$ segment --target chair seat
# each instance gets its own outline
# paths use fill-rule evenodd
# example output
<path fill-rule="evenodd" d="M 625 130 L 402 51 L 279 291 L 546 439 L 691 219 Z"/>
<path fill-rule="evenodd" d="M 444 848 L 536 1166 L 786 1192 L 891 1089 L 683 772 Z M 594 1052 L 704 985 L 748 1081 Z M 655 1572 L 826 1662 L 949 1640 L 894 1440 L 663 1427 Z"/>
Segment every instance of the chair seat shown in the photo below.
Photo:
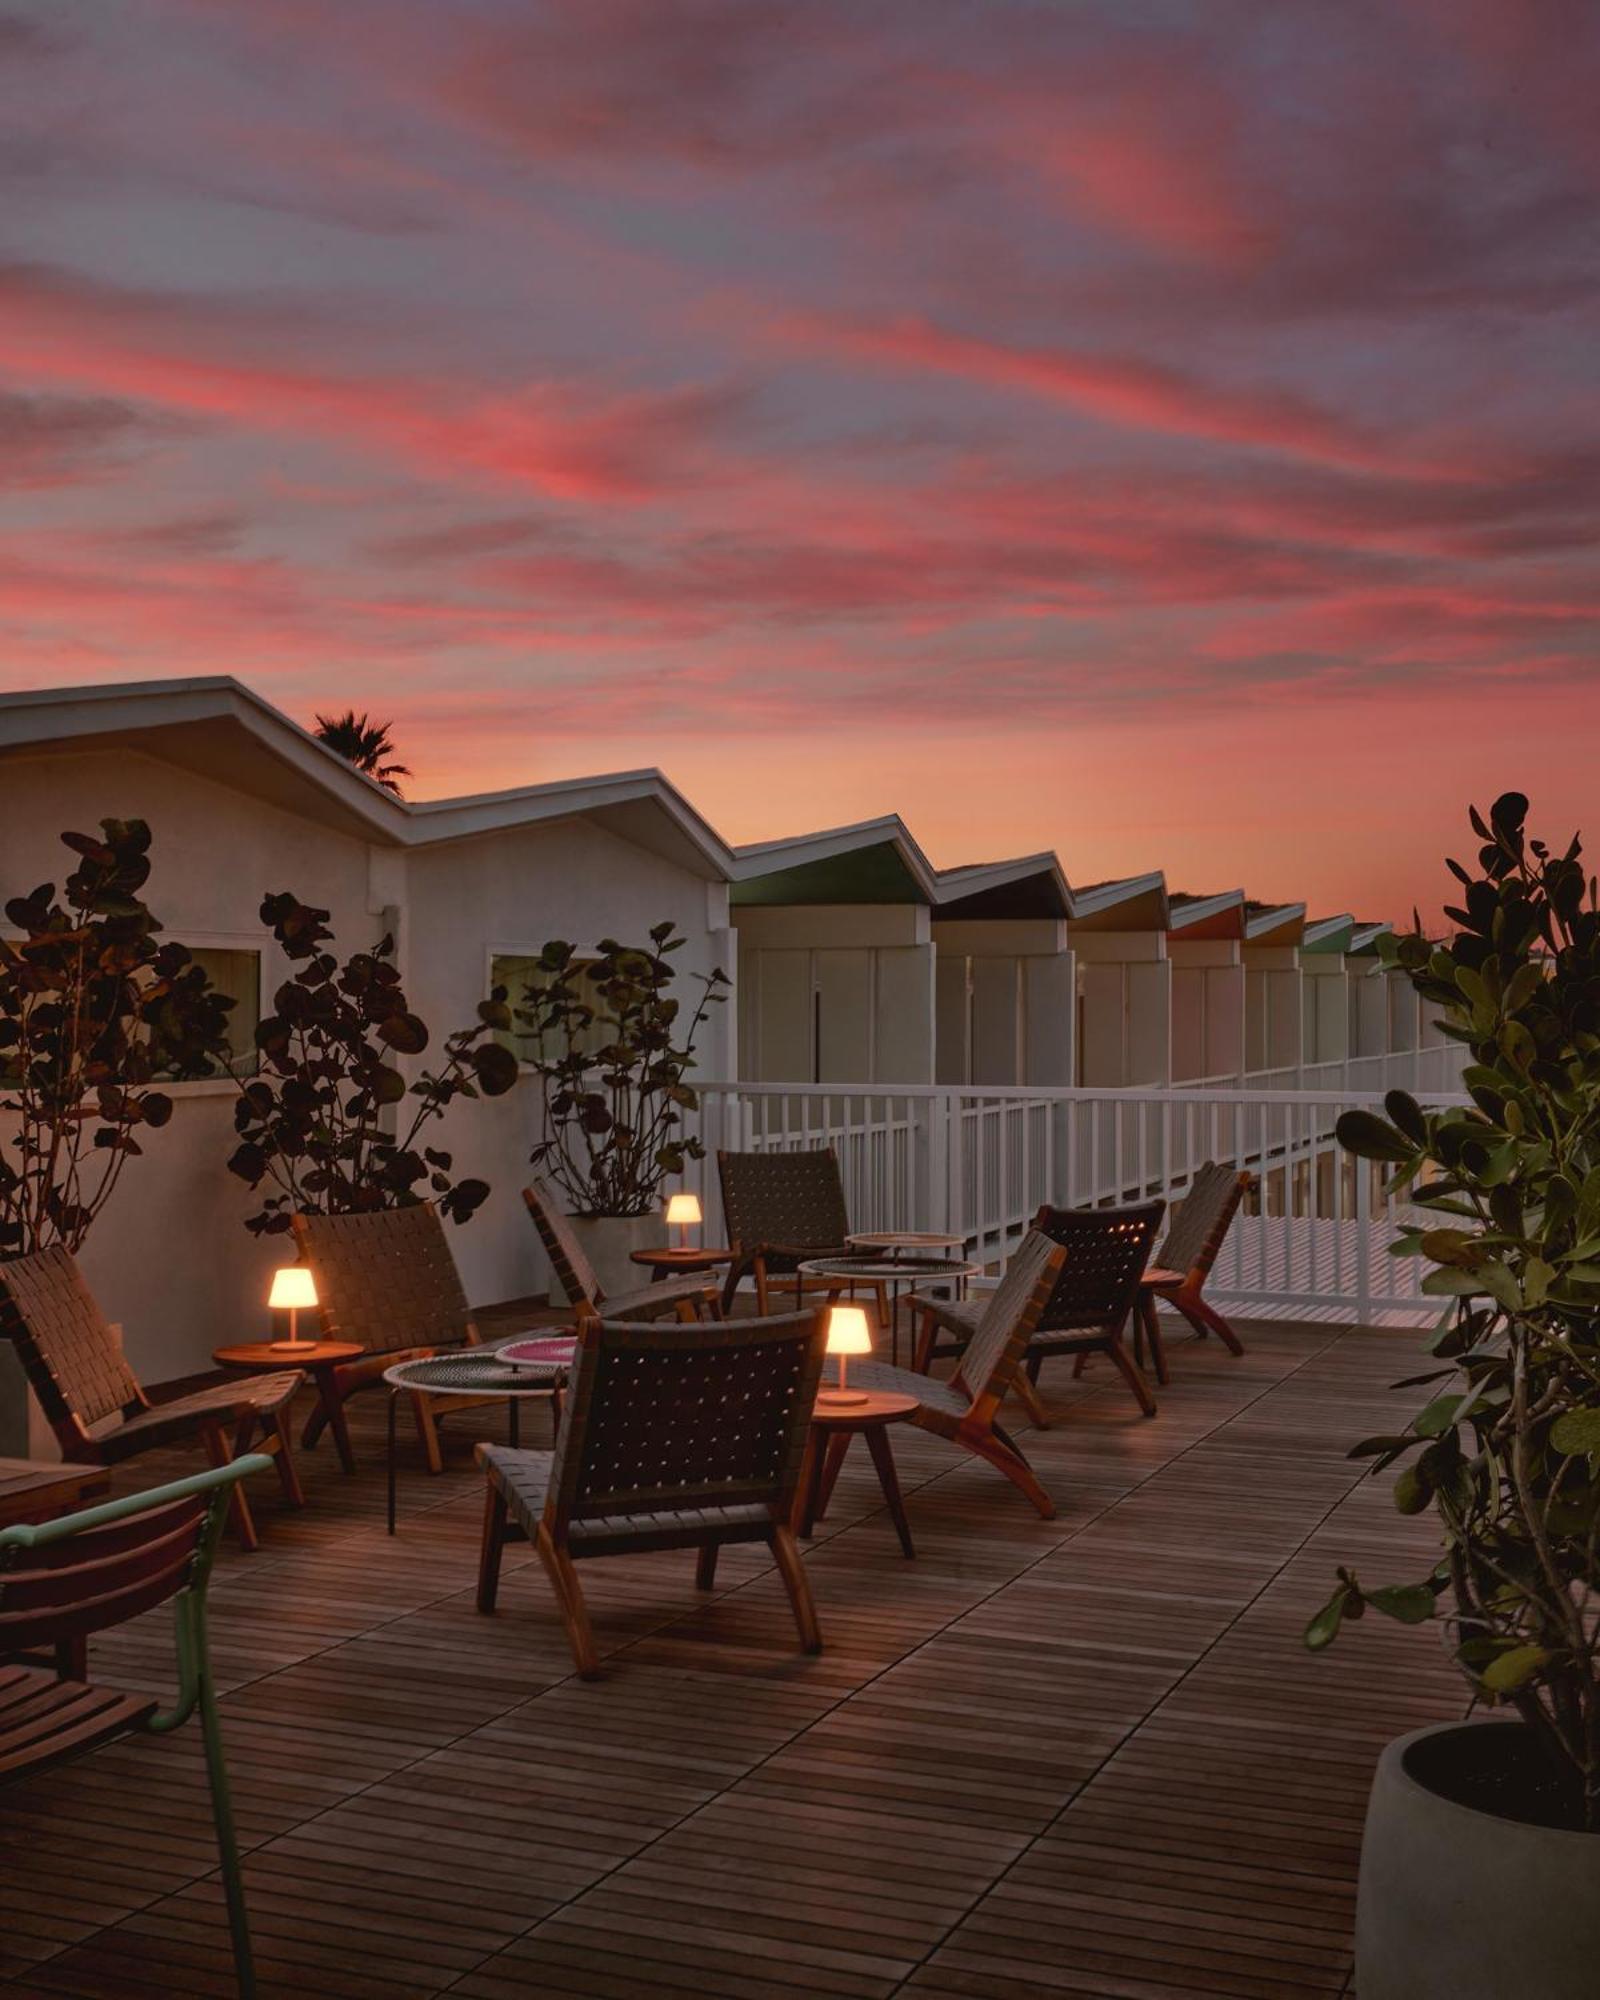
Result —
<path fill-rule="evenodd" d="M 0 1666 L 0 1779 L 10 1780 L 84 1751 L 140 1726 L 160 1706 L 157 1700 L 61 1679 L 48 1670 Z"/>
<path fill-rule="evenodd" d="M 702 1273 L 670 1278 L 619 1294 L 607 1294 L 601 1301 L 602 1314 L 608 1319 L 635 1319 L 656 1310 L 667 1310 L 684 1301 L 716 1299 L 720 1291 L 720 1283 Z"/>
<path fill-rule="evenodd" d="M 93 1428 L 90 1435 L 107 1457 L 116 1458 L 188 1435 L 207 1422 L 235 1423 L 252 1416 L 264 1423 L 275 1417 L 292 1398 L 305 1378 L 299 1370 L 289 1370 L 222 1383 L 152 1407 L 127 1418 L 112 1418 Z"/>
<path fill-rule="evenodd" d="M 692 1509 L 668 1509 L 571 1522 L 565 1533 L 572 1556 L 616 1552 L 630 1548 L 666 1548 L 690 1546 L 712 1539 L 720 1541 L 764 1539 L 773 1529 L 773 1514 L 766 1505 L 746 1504 Z M 476 1452 L 492 1486 L 505 1498 L 512 1517 L 530 1538 L 536 1533 L 544 1509 L 554 1458 L 553 1452 L 480 1444 Z"/>
<path fill-rule="evenodd" d="M 1030 1339 L 1026 1353 L 1028 1359 L 1043 1355 L 1089 1351 L 1109 1346 L 1118 1330 L 1108 1326 L 1103 1320 L 1094 1319 L 1066 1324 L 1035 1332 Z"/>
<path fill-rule="evenodd" d="M 928 1293 L 916 1292 L 910 1297 L 913 1307 L 929 1316 L 939 1328 L 955 1335 L 963 1345 L 975 1332 L 988 1305 L 988 1297 L 959 1299 L 939 1297 Z"/>
<path fill-rule="evenodd" d="M 857 1388 L 910 1396 L 926 1407 L 954 1417 L 965 1417 L 971 1406 L 971 1398 L 940 1379 L 886 1363 L 862 1361 L 851 1364 L 848 1374 L 849 1383 Z M 837 1370 L 830 1365 L 828 1375 L 830 1380 L 837 1380 Z"/>

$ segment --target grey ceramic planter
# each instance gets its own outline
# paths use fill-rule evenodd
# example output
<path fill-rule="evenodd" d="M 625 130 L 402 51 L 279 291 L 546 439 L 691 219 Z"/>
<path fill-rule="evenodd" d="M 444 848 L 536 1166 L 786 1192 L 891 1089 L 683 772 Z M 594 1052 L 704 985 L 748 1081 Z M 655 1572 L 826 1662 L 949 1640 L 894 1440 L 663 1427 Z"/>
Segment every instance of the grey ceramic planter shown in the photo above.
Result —
<path fill-rule="evenodd" d="M 1371 1793 L 1362 1848 L 1357 1920 L 1356 1990 L 1362 2000 L 1595 2000 L 1600 1991 L 1600 1835 L 1553 1830 L 1500 1818 L 1441 1797 L 1421 1785 L 1407 1767 L 1408 1751 L 1425 1741 L 1480 1728 L 1521 1729 L 1517 1723 L 1440 1724 L 1393 1741 L 1382 1754 Z"/>
<path fill-rule="evenodd" d="M 649 1282 L 650 1271 L 631 1262 L 633 1250 L 660 1246 L 667 1241 L 668 1233 L 659 1213 L 640 1217 L 569 1217 L 570 1224 L 590 1261 L 603 1293 L 610 1297 L 638 1289 Z"/>

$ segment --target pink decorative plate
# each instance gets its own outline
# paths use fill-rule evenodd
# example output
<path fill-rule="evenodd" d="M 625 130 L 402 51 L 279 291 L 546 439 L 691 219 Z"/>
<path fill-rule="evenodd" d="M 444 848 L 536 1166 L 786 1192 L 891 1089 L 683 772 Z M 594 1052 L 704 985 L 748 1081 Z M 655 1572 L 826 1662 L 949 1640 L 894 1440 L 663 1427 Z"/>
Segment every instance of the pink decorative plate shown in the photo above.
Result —
<path fill-rule="evenodd" d="M 496 1360 L 513 1366 L 542 1369 L 564 1368 L 571 1366 L 577 1342 L 572 1335 L 530 1338 L 512 1342 L 496 1350 Z"/>

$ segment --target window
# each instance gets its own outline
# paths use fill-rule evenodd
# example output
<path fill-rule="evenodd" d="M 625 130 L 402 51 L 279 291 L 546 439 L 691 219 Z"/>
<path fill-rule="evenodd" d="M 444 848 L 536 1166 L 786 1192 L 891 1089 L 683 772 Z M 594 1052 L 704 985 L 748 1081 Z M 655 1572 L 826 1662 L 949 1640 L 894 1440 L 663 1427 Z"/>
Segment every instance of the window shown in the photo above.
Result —
<path fill-rule="evenodd" d="M 236 1068 L 253 1070 L 256 1064 L 255 1031 L 261 1017 L 261 953 L 250 948 L 192 948 L 193 961 L 204 971 L 213 988 L 235 1002 L 227 1017 L 230 1055 Z"/>
<path fill-rule="evenodd" d="M 544 985 L 550 977 L 541 967 L 537 953 L 493 953 L 490 963 L 490 987 L 505 987 L 513 1013 L 526 1006 L 525 989 Z M 499 1033 L 496 1038 L 523 1061 L 536 1050 L 524 1023 L 517 1022 L 509 1033 Z M 577 1040 L 579 1052 L 591 1053 L 607 1045 L 611 1036 L 610 1027 L 597 1018 Z M 591 959 L 577 959 L 571 968 L 578 978 L 580 991 L 589 999 L 589 982 L 583 976 L 595 961 Z M 563 1051 L 553 1047 L 546 1052 L 553 1056 Z"/>

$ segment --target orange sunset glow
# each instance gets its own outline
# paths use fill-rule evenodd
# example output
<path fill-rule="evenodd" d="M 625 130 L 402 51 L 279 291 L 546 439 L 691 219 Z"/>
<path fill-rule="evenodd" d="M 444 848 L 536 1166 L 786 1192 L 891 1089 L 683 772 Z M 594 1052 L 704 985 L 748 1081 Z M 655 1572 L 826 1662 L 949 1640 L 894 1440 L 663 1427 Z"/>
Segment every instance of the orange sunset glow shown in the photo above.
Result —
<path fill-rule="evenodd" d="M 351 705 L 388 721 L 418 798 L 656 765 L 735 843 L 899 811 L 940 866 L 1053 847 L 1073 880 L 1164 868 L 1170 882 L 1388 919 L 1437 911 L 1468 803 L 1518 786 L 1553 839 L 1592 818 L 1600 567 L 1600 257 L 1600 16 L 1578 0 L 1431 0 L 1270 6 L 701 0 L 159 1 L 131 10 L 0 1 L 0 687 L 234 674 L 299 721 Z"/>

